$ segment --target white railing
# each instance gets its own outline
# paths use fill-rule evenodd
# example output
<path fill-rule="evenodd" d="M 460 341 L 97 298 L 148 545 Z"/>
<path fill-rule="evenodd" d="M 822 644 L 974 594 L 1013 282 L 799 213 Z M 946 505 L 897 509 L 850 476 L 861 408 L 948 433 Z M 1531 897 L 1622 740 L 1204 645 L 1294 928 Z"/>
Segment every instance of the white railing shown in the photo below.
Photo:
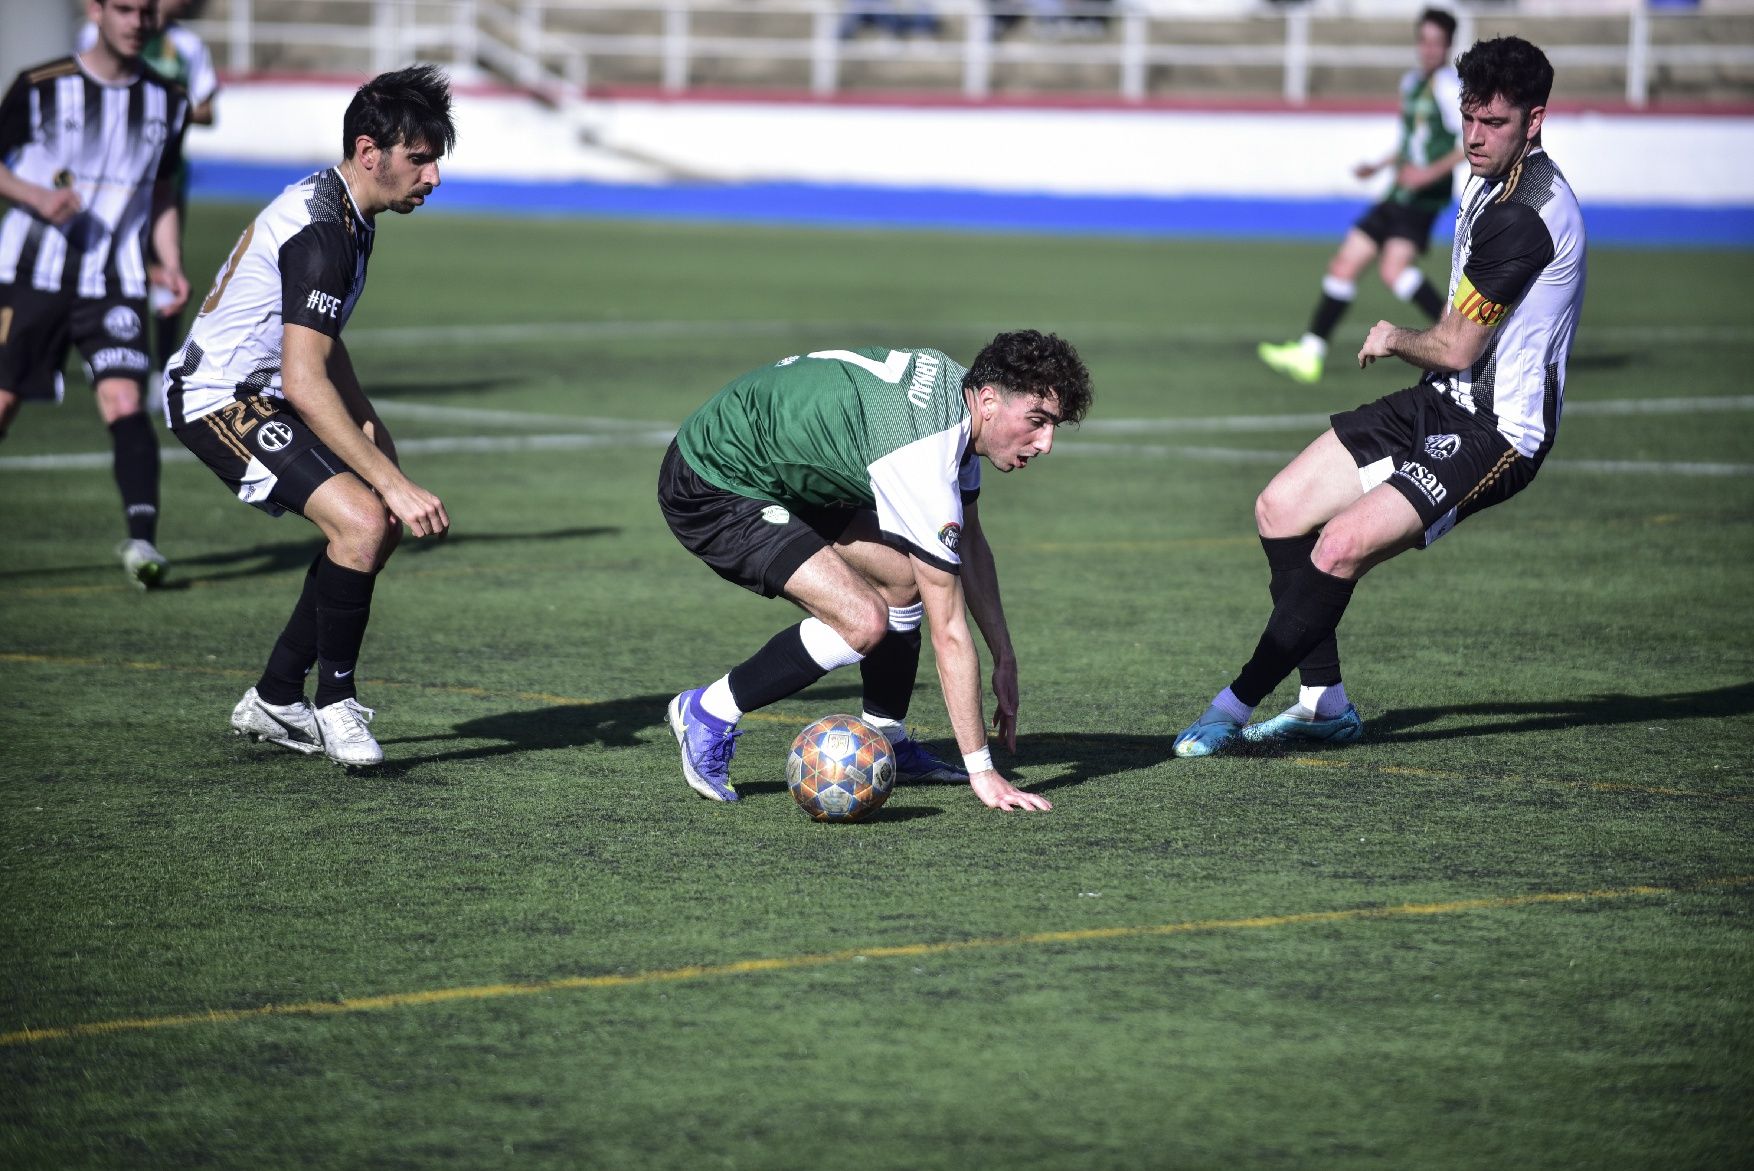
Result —
<path fill-rule="evenodd" d="M 842 92 L 846 66 L 912 67 L 912 77 L 894 88 L 920 88 L 920 66 L 957 77 L 960 95 L 977 100 L 992 94 L 996 76 L 1011 67 L 1097 67 L 1111 79 L 1100 90 L 1133 102 L 1147 98 L 1153 69 L 1264 69 L 1278 76 L 1278 96 L 1295 105 L 1307 102 L 1316 70 L 1403 69 L 1412 56 L 1407 40 L 1372 45 L 1321 43 L 1312 34 L 1332 10 L 1317 5 L 1239 5 L 1216 26 L 1235 32 L 1223 43 L 1192 43 L 1201 21 L 1212 23 L 1209 4 L 1173 18 L 1174 0 L 1115 0 L 1051 0 L 1057 15 L 1047 16 L 1041 0 L 687 0 L 326 0 L 321 11 L 355 17 L 318 22 L 298 18 L 300 6 L 287 0 L 214 0 L 207 20 L 192 22 L 234 74 L 256 72 L 265 60 L 302 49 L 331 53 L 338 72 L 379 71 L 416 58 L 487 72 L 565 103 L 582 99 L 594 62 L 649 65 L 649 83 L 676 94 L 692 89 L 705 61 L 801 64 L 809 91 L 824 96 Z M 1620 12 L 1541 8 L 1542 46 L 1562 76 L 1566 68 L 1606 70 L 1624 75 L 1623 99 L 1636 107 L 1649 104 L 1655 79 L 1672 69 L 1713 70 L 1734 75 L 1729 85 L 1754 98 L 1754 39 L 1713 40 L 1705 25 L 1692 25 L 1699 40 L 1687 40 L 1687 22 L 1706 19 L 1698 12 L 1633 4 Z M 901 39 L 842 36 L 848 14 L 920 10 L 923 2 L 938 19 L 936 35 Z M 1458 45 L 1470 44 L 1477 27 L 1513 31 L 1520 17 L 1517 5 L 1500 2 L 1458 8 Z M 1057 19 L 1086 17 L 1087 40 L 1049 37 Z M 1577 27 L 1578 41 L 1554 40 L 1552 28 Z M 1379 27 L 1401 29 L 1405 14 L 1375 19 Z M 1014 35 L 995 37 L 995 20 L 1012 23 Z M 1613 43 L 1599 40 L 1603 27 L 1616 31 Z"/>

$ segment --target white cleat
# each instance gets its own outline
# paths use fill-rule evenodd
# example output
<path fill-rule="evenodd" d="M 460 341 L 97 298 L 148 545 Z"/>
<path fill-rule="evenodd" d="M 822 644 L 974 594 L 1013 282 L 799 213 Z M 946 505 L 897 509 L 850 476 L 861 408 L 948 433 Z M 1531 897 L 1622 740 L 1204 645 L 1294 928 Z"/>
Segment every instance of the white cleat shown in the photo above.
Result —
<path fill-rule="evenodd" d="M 375 711 L 362 705 L 353 697 L 314 710 L 315 718 L 321 731 L 323 752 L 331 759 L 348 767 L 381 765 L 385 755 L 367 726 L 375 715 Z"/>
<path fill-rule="evenodd" d="M 168 568 L 168 562 L 152 543 L 141 539 L 127 539 L 118 545 L 116 551 L 122 562 L 126 573 L 137 588 L 144 590 L 160 585 Z"/>
<path fill-rule="evenodd" d="M 305 754 L 320 752 L 323 747 L 323 736 L 313 708 L 304 700 L 288 705 L 269 704 L 261 699 L 255 687 L 251 687 L 235 706 L 231 716 L 231 725 L 235 734 L 278 745 Z"/>

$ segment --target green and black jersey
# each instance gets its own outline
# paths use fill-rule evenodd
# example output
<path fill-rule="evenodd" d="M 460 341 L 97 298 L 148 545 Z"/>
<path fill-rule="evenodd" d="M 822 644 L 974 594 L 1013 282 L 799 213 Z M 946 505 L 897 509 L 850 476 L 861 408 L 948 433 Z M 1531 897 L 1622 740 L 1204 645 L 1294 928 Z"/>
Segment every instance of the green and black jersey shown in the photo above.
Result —
<path fill-rule="evenodd" d="M 1399 163 L 1430 164 L 1456 148 L 1461 136 L 1460 101 L 1461 82 L 1455 69 L 1445 66 L 1427 77 L 1415 68 L 1404 75 L 1400 85 L 1401 109 L 1401 130 L 1397 158 Z M 1447 174 L 1427 185 L 1416 189 L 1404 188 L 1397 183 L 1388 194 L 1387 201 L 1410 206 L 1435 213 L 1443 210 L 1451 201 L 1453 193 L 1453 176 Z"/>
<path fill-rule="evenodd" d="M 734 379 L 683 422 L 676 439 L 682 456 L 702 478 L 726 491 L 787 506 L 850 505 L 873 508 L 886 539 L 942 569 L 957 572 L 964 503 L 979 492 L 979 461 L 969 447 L 970 418 L 961 384 L 965 369 L 938 350 L 869 347 L 851 350 L 827 350 L 788 357 Z"/>

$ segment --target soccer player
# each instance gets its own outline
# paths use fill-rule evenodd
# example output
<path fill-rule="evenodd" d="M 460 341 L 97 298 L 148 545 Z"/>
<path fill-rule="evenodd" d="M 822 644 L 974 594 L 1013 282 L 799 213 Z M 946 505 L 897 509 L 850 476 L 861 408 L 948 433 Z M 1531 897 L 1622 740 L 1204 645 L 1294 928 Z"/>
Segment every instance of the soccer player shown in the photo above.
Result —
<path fill-rule="evenodd" d="M 184 90 L 142 66 L 141 53 L 156 21 L 152 0 L 91 0 L 87 11 L 98 32 L 89 50 L 24 71 L 0 101 L 0 196 L 13 205 L 0 222 L 0 436 L 4 436 L 24 400 L 61 400 L 64 389 L 61 371 L 69 345 L 77 346 L 86 362 L 99 410 L 112 435 L 114 476 L 121 495 L 128 537 L 116 549 L 131 580 L 142 589 L 162 582 L 167 563 L 155 546 L 159 509 L 160 450 L 143 407 L 143 388 L 150 365 L 145 342 L 149 283 L 163 290 L 162 313 L 177 314 L 189 295 L 180 255 L 180 221 L 172 178 L 179 164 L 188 103 Z M 150 232 L 154 260 L 149 265 L 142 244 Z"/>
<path fill-rule="evenodd" d="M 341 334 L 363 290 L 380 212 L 412 213 L 440 183 L 438 160 L 455 145 L 448 82 L 435 67 L 422 65 L 380 75 L 357 90 L 343 118 L 343 160 L 288 187 L 246 227 L 166 371 L 166 416 L 174 434 L 241 499 L 273 516 L 293 511 L 319 527 L 328 543 L 307 571 L 300 596 L 257 684 L 246 691 L 230 716 L 234 731 L 301 752 L 321 752 L 348 767 L 379 764 L 384 753 L 367 726 L 375 713 L 358 702 L 356 667 L 370 612 L 375 581 L 407 525 L 417 537 L 444 535 L 450 522 L 441 500 L 402 473 L 391 437 L 366 397 Z M 313 705 L 304 695 L 304 678 L 314 665 L 318 672 Z"/>
<path fill-rule="evenodd" d="M 1257 353 L 1270 368 L 1299 382 L 1315 383 L 1321 376 L 1329 338 L 1354 299 L 1357 279 L 1374 259 L 1384 284 L 1402 301 L 1411 301 L 1434 322 L 1442 313 L 1443 300 L 1415 262 L 1427 249 L 1434 220 L 1452 200 L 1454 168 L 1461 162 L 1458 76 L 1447 64 L 1457 22 L 1448 12 L 1430 7 L 1422 13 L 1416 26 L 1416 67 L 1405 74 L 1400 82 L 1401 132 L 1395 152 L 1379 160 L 1358 165 L 1353 172 L 1361 181 L 1388 167 L 1395 167 L 1395 181 L 1388 194 L 1353 225 L 1330 261 L 1308 329 L 1300 339 L 1280 344 L 1261 343 Z"/>
<path fill-rule="evenodd" d="M 784 596 L 808 614 L 715 682 L 677 694 L 667 711 L 689 785 L 709 800 L 736 801 L 730 767 L 740 716 L 795 694 L 839 666 L 861 665 L 864 719 L 882 730 L 894 746 L 901 779 L 966 780 L 989 808 L 1051 809 L 1045 798 L 1013 787 L 993 766 L 983 721 L 979 658 L 965 616 L 971 612 L 994 659 L 995 733 L 1010 748 L 1015 748 L 1018 669 L 1001 602 L 995 563 L 977 510 L 981 456 L 1006 473 L 1050 452 L 1058 425 L 1081 421 L 1091 401 L 1090 376 L 1072 346 L 1057 337 L 1026 329 L 997 335 L 967 369 L 934 349 L 835 349 L 788 357 L 732 381 L 683 423 L 663 462 L 657 495 L 677 540 L 721 576 L 765 597 Z M 929 622 L 942 691 L 965 768 L 955 770 L 909 737 L 904 724 L 917 671 L 922 618 Z"/>
<path fill-rule="evenodd" d="M 1348 742 L 1362 736 L 1363 724 L 1343 685 L 1335 632 L 1360 576 L 1408 549 L 1427 547 L 1464 519 L 1514 496 L 1533 480 L 1553 442 L 1561 413 L 1568 354 L 1581 310 L 1585 281 L 1585 232 L 1576 197 L 1540 139 L 1554 71 L 1543 53 L 1526 40 L 1507 37 L 1476 43 L 1459 61 L 1465 151 L 1470 171 L 1455 230 L 1449 304 L 1443 319 L 1421 332 L 1378 321 L 1357 354 L 1361 366 L 1392 356 L 1426 371 L 1418 385 L 1332 417 L 1333 425 L 1274 478 L 1256 501 L 1257 526 L 1269 566 L 1273 608 L 1257 647 L 1239 675 L 1173 743 L 1177 756 L 1203 756 L 1234 746 L 1237 739 Z M 1248 726 L 1253 711 L 1297 667 L 1302 685 L 1297 703 L 1276 717 Z"/>
<path fill-rule="evenodd" d="M 200 36 L 181 22 L 193 0 L 158 0 L 158 27 L 145 43 L 141 55 L 144 63 L 158 74 L 185 87 L 190 105 L 187 120 L 190 125 L 213 126 L 216 117 L 215 108 L 219 83 L 210 52 Z M 162 365 L 182 340 L 182 311 L 153 315 L 154 353 Z M 186 160 L 180 162 L 173 179 L 180 224 L 187 226 L 189 177 Z M 88 23 L 81 28 L 78 44 L 81 50 L 89 49 L 98 37 L 97 25 Z M 153 378 L 157 386 L 149 391 L 149 399 L 156 408 L 162 401 L 162 379 Z"/>

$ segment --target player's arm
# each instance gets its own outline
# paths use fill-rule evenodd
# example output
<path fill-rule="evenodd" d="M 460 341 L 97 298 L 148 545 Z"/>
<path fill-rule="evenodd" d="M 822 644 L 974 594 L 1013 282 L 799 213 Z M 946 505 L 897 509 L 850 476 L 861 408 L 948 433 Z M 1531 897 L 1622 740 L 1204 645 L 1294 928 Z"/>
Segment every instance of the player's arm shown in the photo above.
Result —
<path fill-rule="evenodd" d="M 351 415 L 374 445 L 399 467 L 399 458 L 391 435 L 365 394 L 351 361 L 350 352 L 343 338 L 336 337 L 333 341 L 328 367 L 329 376 L 346 404 Z"/>
<path fill-rule="evenodd" d="M 83 209 L 83 202 L 72 187 L 50 188 L 25 180 L 0 161 L 0 199 L 29 210 L 45 221 L 58 226 L 66 223 Z M 0 160 L 4 160 L 31 139 L 29 116 L 29 90 L 21 74 L 0 100 Z"/>
<path fill-rule="evenodd" d="M 957 575 L 915 556 L 913 562 L 931 637 L 940 682 L 950 720 L 959 748 L 965 756 L 989 752 L 982 713 L 979 657 L 967 621 L 963 586 Z M 1042 797 L 1015 788 L 991 766 L 981 769 L 970 769 L 970 787 L 986 806 L 999 809 L 1048 810 L 1052 805 Z"/>
<path fill-rule="evenodd" d="M 404 476 L 393 459 L 368 436 L 363 425 L 370 420 L 357 419 L 330 373 L 337 340 L 308 326 L 290 323 L 283 325 L 282 386 L 286 398 L 317 437 L 381 496 L 392 514 L 408 525 L 416 536 L 441 535 L 450 523 L 440 500 Z"/>
<path fill-rule="evenodd" d="M 1399 168 L 1396 181 L 1399 186 L 1409 190 L 1416 190 L 1445 178 L 1460 164 L 1465 156 L 1465 147 L 1458 142 L 1457 146 L 1441 157 L 1427 164 L 1405 162 Z"/>
<path fill-rule="evenodd" d="M 181 214 L 178 207 L 174 182 L 161 178 L 153 184 L 152 201 L 151 236 L 156 258 L 150 275 L 152 283 L 168 291 L 173 298 L 159 308 L 161 315 L 169 317 L 181 311 L 189 298 L 190 287 L 182 268 L 181 253 Z"/>
<path fill-rule="evenodd" d="M 964 523 L 960 546 L 962 561 L 962 581 L 968 609 L 983 637 L 993 660 L 992 684 L 995 698 L 995 708 L 991 725 L 993 733 L 1009 750 L 1015 750 L 1017 709 L 1019 701 L 1017 664 L 1002 604 L 996 566 L 991 547 L 984 534 L 976 502 L 971 501 L 964 506 Z"/>
<path fill-rule="evenodd" d="M 1503 203 L 1491 205 L 1473 224 L 1470 251 L 1459 282 L 1443 317 L 1427 330 L 1414 331 L 1380 320 L 1370 331 L 1357 357 L 1362 368 L 1381 357 L 1398 357 L 1423 369 L 1444 372 L 1468 369 L 1481 357 L 1495 331 L 1555 254 L 1551 236 L 1537 212 L 1521 203 Z"/>

